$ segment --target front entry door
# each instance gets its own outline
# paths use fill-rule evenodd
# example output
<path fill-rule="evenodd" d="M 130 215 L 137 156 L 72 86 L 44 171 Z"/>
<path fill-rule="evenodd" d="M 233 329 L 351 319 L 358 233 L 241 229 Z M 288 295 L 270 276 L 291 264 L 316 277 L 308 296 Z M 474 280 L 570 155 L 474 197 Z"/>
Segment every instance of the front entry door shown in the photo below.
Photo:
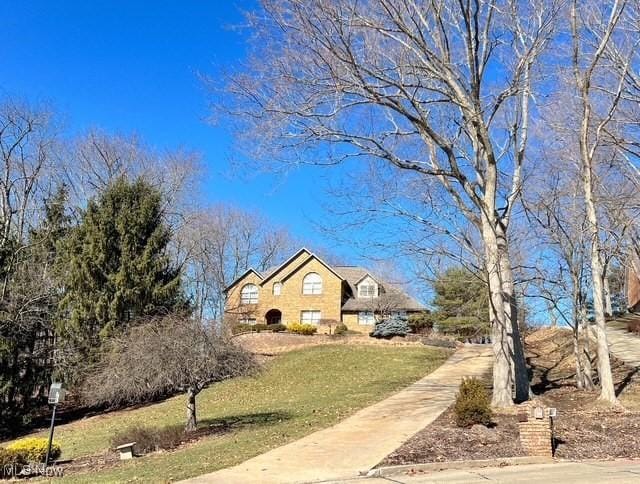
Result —
<path fill-rule="evenodd" d="M 269 311 L 268 311 L 265 318 L 268 325 L 273 324 L 277 324 L 281 323 L 281 313 L 279 310 L 273 309 Z"/>

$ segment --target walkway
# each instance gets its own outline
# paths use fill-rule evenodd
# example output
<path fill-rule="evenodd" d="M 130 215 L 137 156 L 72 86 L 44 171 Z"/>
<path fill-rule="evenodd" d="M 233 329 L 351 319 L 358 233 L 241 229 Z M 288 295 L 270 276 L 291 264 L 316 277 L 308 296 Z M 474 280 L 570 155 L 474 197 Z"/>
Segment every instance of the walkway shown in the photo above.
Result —
<path fill-rule="evenodd" d="M 619 327 L 607 325 L 607 338 L 609 345 L 610 351 L 615 357 L 633 367 L 640 367 L 640 338 Z"/>
<path fill-rule="evenodd" d="M 468 345 L 455 353 L 440 367 L 419 381 L 396 394 L 378 403 L 363 409 L 332 427 L 314 433 L 294 442 L 272 450 L 235 466 L 188 480 L 192 483 L 291 483 L 354 478 L 372 468 L 414 434 L 432 422 L 452 403 L 462 378 L 466 376 L 483 376 L 490 371 L 493 359 L 490 346 Z"/>

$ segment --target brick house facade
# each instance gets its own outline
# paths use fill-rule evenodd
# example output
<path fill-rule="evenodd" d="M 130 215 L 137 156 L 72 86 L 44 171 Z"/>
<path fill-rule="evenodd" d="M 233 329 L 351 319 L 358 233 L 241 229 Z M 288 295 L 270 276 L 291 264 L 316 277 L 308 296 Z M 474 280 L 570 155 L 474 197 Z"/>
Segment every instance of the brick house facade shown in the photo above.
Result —
<path fill-rule="evenodd" d="M 349 329 L 360 332 L 371 332 L 376 317 L 392 312 L 413 313 L 427 310 L 420 303 L 396 287 L 384 281 L 364 268 L 352 266 L 331 266 L 304 247 L 282 264 L 261 273 L 253 269 L 249 269 L 226 289 L 225 319 L 230 322 L 259 323 L 265 324 L 302 322 L 321 325 L 320 332 L 325 327 L 324 322 L 344 323 Z"/>

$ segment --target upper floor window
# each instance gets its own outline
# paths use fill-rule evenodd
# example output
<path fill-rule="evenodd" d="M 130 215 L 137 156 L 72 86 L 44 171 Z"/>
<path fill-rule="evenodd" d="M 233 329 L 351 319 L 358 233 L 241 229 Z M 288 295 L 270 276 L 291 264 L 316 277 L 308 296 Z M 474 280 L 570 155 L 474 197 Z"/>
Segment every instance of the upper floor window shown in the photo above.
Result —
<path fill-rule="evenodd" d="M 363 283 L 358 286 L 358 296 L 361 297 L 375 297 L 377 294 L 377 288 L 375 284 L 371 283 Z"/>
<path fill-rule="evenodd" d="M 304 277 L 303 282 L 303 295 L 317 295 L 322 293 L 322 279 L 319 274 L 315 273 L 309 273 Z"/>
<path fill-rule="evenodd" d="M 258 287 L 254 284 L 247 284 L 242 288 L 241 293 L 241 304 L 258 304 Z"/>
<path fill-rule="evenodd" d="M 279 282 L 275 282 L 273 285 L 273 295 L 278 296 L 281 294 L 282 285 L 283 284 Z"/>

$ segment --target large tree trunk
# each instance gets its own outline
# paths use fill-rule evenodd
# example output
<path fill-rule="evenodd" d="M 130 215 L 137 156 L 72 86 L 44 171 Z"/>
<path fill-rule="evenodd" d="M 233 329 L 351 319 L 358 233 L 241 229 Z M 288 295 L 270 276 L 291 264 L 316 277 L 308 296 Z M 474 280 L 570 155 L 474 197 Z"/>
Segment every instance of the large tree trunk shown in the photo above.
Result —
<path fill-rule="evenodd" d="M 608 275 L 607 277 L 606 273 L 603 277 L 604 302 L 604 304 L 606 317 L 610 317 L 613 315 L 613 311 L 610 291 Z"/>
<path fill-rule="evenodd" d="M 196 398 L 197 392 L 194 388 L 190 387 L 187 393 L 187 400 L 186 420 L 185 431 L 190 432 L 197 430 L 196 405 Z"/>
<path fill-rule="evenodd" d="M 523 342 L 518 320 L 517 303 L 514 290 L 513 275 L 506 236 L 503 230 L 499 230 L 498 242 L 500 257 L 500 266 L 505 318 L 510 327 L 509 338 L 509 344 L 511 352 L 512 364 L 512 380 L 515 387 L 515 398 L 517 402 L 522 402 L 528 400 L 530 393 L 530 388 Z"/>
<path fill-rule="evenodd" d="M 513 405 L 512 392 L 512 365 L 511 350 L 509 340 L 509 324 L 504 310 L 505 306 L 501 276 L 499 249 L 496 236 L 495 227 L 491 226 L 489 221 L 483 214 L 482 227 L 482 233 L 484 242 L 486 265 L 490 298 L 490 310 L 492 341 L 494 356 L 492 405 L 496 407 L 507 407 Z"/>
<path fill-rule="evenodd" d="M 599 399 L 609 403 L 617 403 L 611 369 L 608 343 L 606 333 L 603 278 L 604 272 L 600 254 L 600 245 L 598 219 L 594 199 L 591 164 L 589 162 L 590 158 L 586 151 L 586 143 L 583 139 L 582 168 L 583 184 L 588 225 L 588 229 L 591 240 L 591 264 L 593 295 L 593 301 L 597 342 L 598 371 L 601 389 Z M 583 134 L 587 132 L 585 126 Z"/>
<path fill-rule="evenodd" d="M 583 369 L 583 387 L 587 390 L 593 390 L 595 387 L 593 380 L 593 373 L 591 359 L 591 337 L 589 323 L 587 319 L 585 310 L 583 306 L 580 307 L 580 332 L 582 335 L 583 344 L 582 345 L 581 364 Z"/>
<path fill-rule="evenodd" d="M 583 356 L 581 348 L 580 340 L 582 324 L 582 312 L 580 281 L 580 276 L 572 272 L 572 319 L 574 327 L 573 328 L 573 346 L 576 369 L 575 379 L 577 388 L 580 389 L 585 389 L 585 373 L 583 363 Z"/>

